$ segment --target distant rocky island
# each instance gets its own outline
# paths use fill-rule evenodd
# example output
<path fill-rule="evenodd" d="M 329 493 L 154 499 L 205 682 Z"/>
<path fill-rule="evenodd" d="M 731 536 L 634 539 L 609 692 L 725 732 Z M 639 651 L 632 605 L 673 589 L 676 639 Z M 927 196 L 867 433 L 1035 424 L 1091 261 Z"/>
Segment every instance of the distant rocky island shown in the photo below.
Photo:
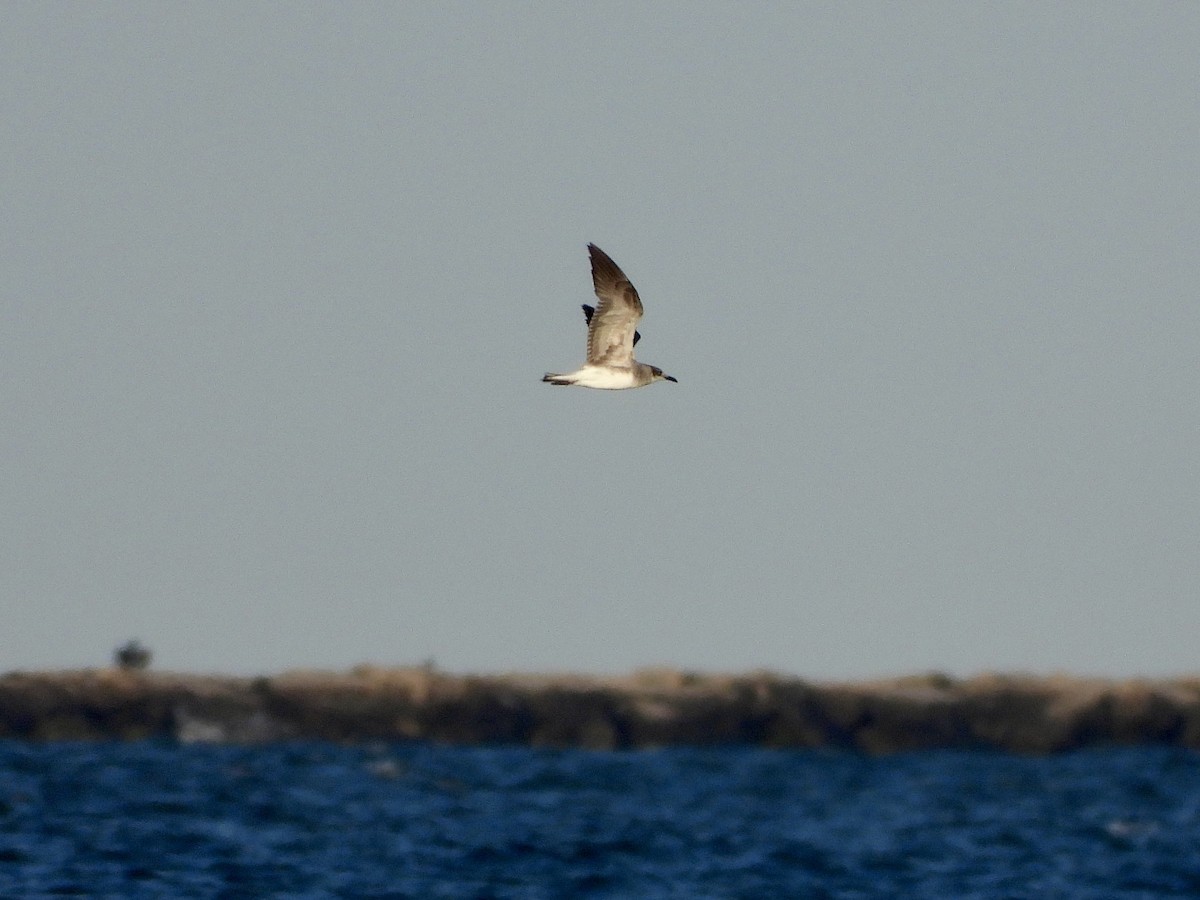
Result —
<path fill-rule="evenodd" d="M 429 667 L 393 668 L 361 666 L 347 673 L 291 672 L 269 677 L 247 678 L 161 673 L 120 668 L 59 672 L 13 672 L 0 676 L 0 738 L 42 741 L 168 739 L 183 742 L 253 743 L 313 739 L 341 742 L 428 741 L 466 745 L 501 744 L 605 750 L 670 746 L 748 745 L 777 748 L 847 748 L 874 754 L 937 748 L 983 748 L 1042 754 L 1100 745 L 1155 744 L 1200 749 L 1200 678 L 1153 680 L 1096 680 L 1064 676 L 982 675 L 961 680 L 937 674 L 855 683 L 819 683 L 771 673 L 716 675 L 654 669 L 619 677 L 447 674 Z"/>

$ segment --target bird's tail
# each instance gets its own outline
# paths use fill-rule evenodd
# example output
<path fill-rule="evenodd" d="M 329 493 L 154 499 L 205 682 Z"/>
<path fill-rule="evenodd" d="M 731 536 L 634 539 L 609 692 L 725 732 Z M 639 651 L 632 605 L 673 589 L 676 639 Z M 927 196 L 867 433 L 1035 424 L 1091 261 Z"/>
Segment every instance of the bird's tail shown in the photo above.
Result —
<path fill-rule="evenodd" d="M 571 379 L 569 375 L 547 372 L 543 377 L 542 381 L 548 383 L 556 385 L 570 385 L 574 383 Z"/>

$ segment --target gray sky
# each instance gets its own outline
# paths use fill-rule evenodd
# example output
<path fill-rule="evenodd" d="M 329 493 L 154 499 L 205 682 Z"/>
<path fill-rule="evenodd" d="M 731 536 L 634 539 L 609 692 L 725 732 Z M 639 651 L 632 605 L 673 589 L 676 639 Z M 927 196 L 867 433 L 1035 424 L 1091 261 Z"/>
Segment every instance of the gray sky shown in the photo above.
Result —
<path fill-rule="evenodd" d="M 1132 675 L 1200 672 L 1200 54 L 1200 4 L 250 3 L 9 3 L 0 8 L 1 374 L 4 429 L 0 430 L 0 669 L 105 665 L 118 642 L 140 636 L 162 668 L 243 673 L 435 661 L 447 669 L 617 672 L 648 664 L 731 671 L 765 667 L 816 678 L 1006 670 Z M 681 382 L 616 393 L 549 387 L 539 377 L 582 362 L 589 240 L 608 250 L 638 287 L 647 311 L 638 352 Z"/>

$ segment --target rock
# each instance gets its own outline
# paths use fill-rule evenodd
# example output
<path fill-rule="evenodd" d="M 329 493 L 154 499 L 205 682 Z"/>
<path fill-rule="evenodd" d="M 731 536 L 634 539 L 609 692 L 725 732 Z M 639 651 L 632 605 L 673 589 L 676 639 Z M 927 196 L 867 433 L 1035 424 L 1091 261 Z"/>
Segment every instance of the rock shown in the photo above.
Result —
<path fill-rule="evenodd" d="M 300 738 L 352 742 L 429 740 L 460 744 L 517 744 L 602 750 L 673 745 L 753 745 L 771 747 L 840 747 L 878 754 L 936 748 L 991 748 L 1027 753 L 1049 753 L 1096 745 L 1150 743 L 1200 749 L 1200 679 L 1114 681 L 990 674 L 960 681 L 938 674 L 852 684 L 820 684 L 768 673 L 733 676 L 655 669 L 609 679 L 580 676 L 454 676 L 427 666 L 400 669 L 360 666 L 349 674 L 302 672 L 250 679 L 158 673 L 121 669 L 0 675 L 0 737 L 39 740 L 170 738 L 182 742 L 204 741 L 254 743 Z"/>

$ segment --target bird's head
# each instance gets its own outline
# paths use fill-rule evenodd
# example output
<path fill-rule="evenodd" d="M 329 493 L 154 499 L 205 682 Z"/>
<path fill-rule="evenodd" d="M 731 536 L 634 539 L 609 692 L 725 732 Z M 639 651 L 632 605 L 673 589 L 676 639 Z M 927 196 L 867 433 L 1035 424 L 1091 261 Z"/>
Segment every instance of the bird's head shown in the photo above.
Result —
<path fill-rule="evenodd" d="M 678 383 L 676 377 L 665 375 L 661 369 L 655 366 L 650 366 L 655 380 L 665 380 L 674 383 Z"/>

